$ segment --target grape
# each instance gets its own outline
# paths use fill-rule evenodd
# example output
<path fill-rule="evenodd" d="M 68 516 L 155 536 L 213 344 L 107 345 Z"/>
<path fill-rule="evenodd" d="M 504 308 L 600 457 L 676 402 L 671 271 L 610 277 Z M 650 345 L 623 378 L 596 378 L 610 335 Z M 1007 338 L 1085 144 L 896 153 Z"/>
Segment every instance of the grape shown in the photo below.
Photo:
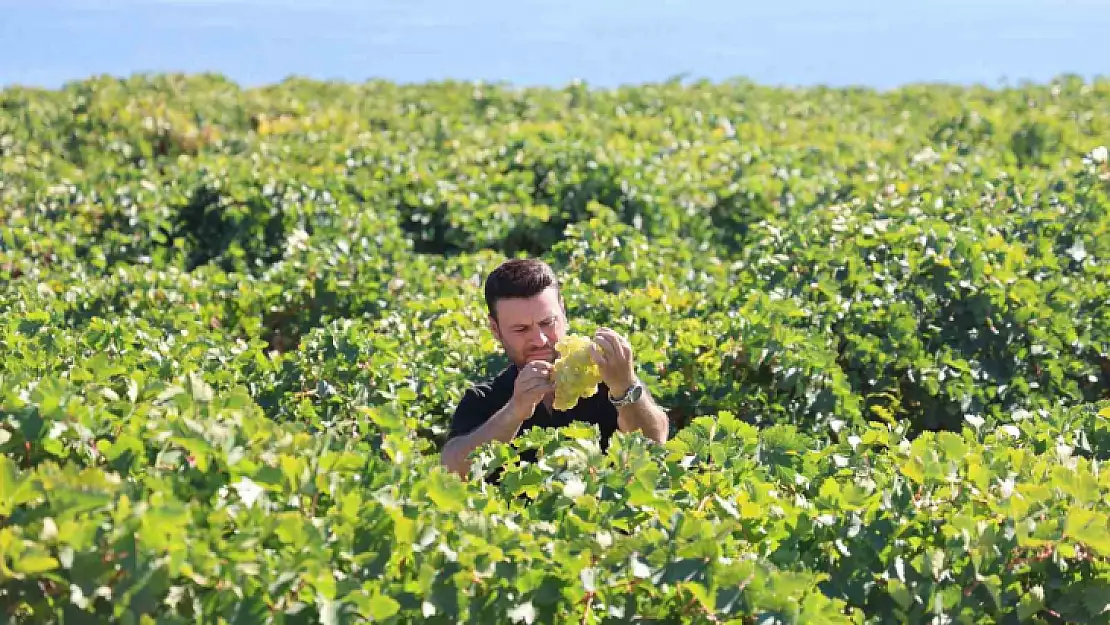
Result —
<path fill-rule="evenodd" d="M 583 336 L 575 335 L 568 335 L 557 342 L 556 347 L 559 357 L 554 364 L 554 375 L 556 386 L 554 408 L 560 410 L 566 410 L 575 406 L 581 398 L 595 394 L 601 381 L 600 369 L 591 357 L 590 350 L 593 341 Z"/>

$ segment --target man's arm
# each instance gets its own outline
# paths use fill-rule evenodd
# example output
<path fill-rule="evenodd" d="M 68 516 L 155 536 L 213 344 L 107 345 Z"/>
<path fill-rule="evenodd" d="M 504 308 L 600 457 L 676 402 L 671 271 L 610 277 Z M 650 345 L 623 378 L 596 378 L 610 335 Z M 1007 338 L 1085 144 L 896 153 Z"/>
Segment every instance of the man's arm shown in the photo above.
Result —
<path fill-rule="evenodd" d="M 636 403 L 623 406 L 618 410 L 618 426 L 621 431 L 626 432 L 640 430 L 648 437 L 660 443 L 666 442 L 669 434 L 669 421 L 665 412 L 653 401 L 645 385 L 643 395 Z"/>
<path fill-rule="evenodd" d="M 507 403 L 483 424 L 467 434 L 455 437 L 446 443 L 441 454 L 441 462 L 450 470 L 465 478 L 471 466 L 467 456 L 479 446 L 494 440 L 508 442 L 516 435 L 524 421 L 531 417 L 537 405 L 547 393 L 554 392 L 555 386 L 551 379 L 552 365 L 544 361 L 534 361 L 525 366 L 516 377 L 512 398 Z"/>
<path fill-rule="evenodd" d="M 471 466 L 468 456 L 478 447 L 493 440 L 509 442 L 517 433 L 523 423 L 530 415 L 519 408 L 515 402 L 511 400 L 488 420 L 470 433 L 454 437 L 445 444 L 441 454 L 441 461 L 450 470 L 465 478 Z"/>
<path fill-rule="evenodd" d="M 595 344 L 592 348 L 592 357 L 599 367 L 602 378 L 616 398 L 625 394 L 635 380 L 632 349 L 628 340 L 609 328 L 599 328 L 594 337 Z M 666 442 L 669 432 L 669 425 L 667 415 L 653 400 L 645 387 L 641 398 L 633 404 L 622 406 L 618 411 L 618 426 L 621 431 L 626 432 L 640 430 L 648 437 L 660 443 Z"/>

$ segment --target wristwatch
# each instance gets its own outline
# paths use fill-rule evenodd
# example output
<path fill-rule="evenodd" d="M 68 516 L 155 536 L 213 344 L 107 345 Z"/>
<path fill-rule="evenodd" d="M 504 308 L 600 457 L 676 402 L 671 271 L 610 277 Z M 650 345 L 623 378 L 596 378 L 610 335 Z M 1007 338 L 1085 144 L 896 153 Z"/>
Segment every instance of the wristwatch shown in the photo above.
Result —
<path fill-rule="evenodd" d="M 615 408 L 619 408 L 637 402 L 643 395 L 644 387 L 639 380 L 634 379 L 631 387 L 620 397 L 613 398 L 610 394 L 609 399 Z"/>

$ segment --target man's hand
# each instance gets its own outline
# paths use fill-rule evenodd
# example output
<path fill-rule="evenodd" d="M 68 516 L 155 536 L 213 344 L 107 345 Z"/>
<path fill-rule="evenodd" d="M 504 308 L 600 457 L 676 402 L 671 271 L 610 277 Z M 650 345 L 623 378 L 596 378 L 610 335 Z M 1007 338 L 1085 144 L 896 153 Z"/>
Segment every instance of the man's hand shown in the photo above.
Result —
<path fill-rule="evenodd" d="M 629 341 L 613 330 L 604 327 L 597 330 L 594 336 L 594 343 L 591 347 L 591 355 L 594 361 L 598 364 L 603 382 L 609 387 L 611 394 L 615 397 L 621 396 L 632 386 L 634 379 L 634 369 L 632 349 Z"/>
<path fill-rule="evenodd" d="M 531 417 L 538 403 L 542 401 L 547 393 L 555 391 L 555 385 L 551 377 L 553 366 L 545 361 L 535 361 L 529 363 L 519 371 L 514 384 L 514 390 L 512 398 L 486 422 L 470 433 L 452 438 L 445 445 L 441 454 L 443 464 L 460 476 L 465 476 L 470 469 L 471 463 L 468 459 L 469 454 L 479 446 L 493 440 L 508 442 L 517 434 L 523 423 Z"/>
<path fill-rule="evenodd" d="M 620 397 L 628 391 L 635 380 L 633 355 L 629 341 L 609 328 L 600 328 L 595 334 L 594 343 L 591 347 L 591 355 L 599 367 L 602 378 L 613 397 Z M 618 426 L 621 431 L 628 432 L 638 430 L 643 432 L 647 437 L 660 443 L 666 442 L 669 428 L 667 415 L 654 401 L 645 388 L 642 398 L 633 404 L 628 404 L 618 409 Z"/>
<path fill-rule="evenodd" d="M 542 360 L 529 362 L 519 371 L 514 384 L 514 392 L 511 401 L 514 413 L 522 422 L 531 417 L 536 407 L 548 393 L 554 392 L 555 384 L 552 378 L 553 367 L 551 363 Z"/>

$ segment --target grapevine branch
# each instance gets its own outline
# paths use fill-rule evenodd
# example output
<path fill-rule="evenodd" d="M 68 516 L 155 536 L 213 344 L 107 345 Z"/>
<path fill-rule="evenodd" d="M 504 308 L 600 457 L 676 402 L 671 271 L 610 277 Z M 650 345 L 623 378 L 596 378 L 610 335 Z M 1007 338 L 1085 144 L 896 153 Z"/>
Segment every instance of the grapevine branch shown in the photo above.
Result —
<path fill-rule="evenodd" d="M 585 625 L 592 607 L 592 603 L 595 595 L 594 591 L 587 591 L 584 600 L 585 604 L 582 617 L 580 621 L 580 625 Z"/>

